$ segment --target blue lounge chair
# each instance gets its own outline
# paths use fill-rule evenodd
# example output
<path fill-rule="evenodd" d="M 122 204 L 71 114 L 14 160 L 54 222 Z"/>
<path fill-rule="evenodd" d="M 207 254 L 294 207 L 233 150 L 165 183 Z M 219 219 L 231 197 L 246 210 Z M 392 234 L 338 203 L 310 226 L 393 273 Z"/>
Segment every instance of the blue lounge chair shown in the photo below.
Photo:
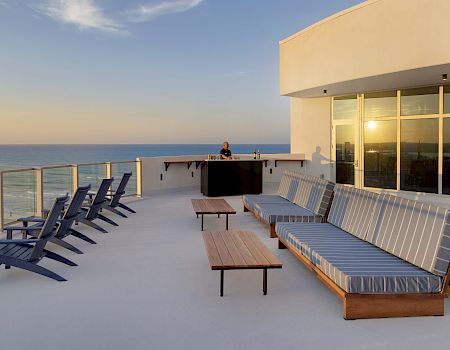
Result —
<path fill-rule="evenodd" d="M 63 263 L 70 266 L 76 266 L 75 263 L 55 253 L 49 251 L 45 249 L 47 243 L 56 233 L 55 227 L 61 212 L 68 199 L 68 196 L 57 198 L 45 222 L 40 230 L 37 239 L 12 240 L 11 233 L 16 229 L 7 227 L 8 239 L 4 240 L 0 240 L 0 264 L 5 264 L 6 270 L 12 266 L 27 270 L 60 281 L 67 281 L 64 278 L 38 264 L 42 259 L 47 258 Z M 17 227 L 19 231 L 28 230 L 37 230 L 32 228 Z"/>
<path fill-rule="evenodd" d="M 126 210 L 132 213 L 136 213 L 134 210 L 123 204 L 119 202 L 125 193 L 125 189 L 133 173 L 129 172 L 130 173 L 124 173 L 122 178 L 116 191 L 106 196 L 110 200 L 104 204 L 103 208 L 112 212 L 118 215 L 126 218 L 127 216 L 122 212 L 116 209 L 119 207 Z"/>
<path fill-rule="evenodd" d="M 106 201 L 106 196 L 111 185 L 114 179 L 112 177 L 107 179 L 103 179 L 97 192 L 92 202 L 86 207 L 82 207 L 77 220 L 78 221 L 99 231 L 103 233 L 109 233 L 103 228 L 92 221 L 99 219 L 109 223 L 115 226 L 119 225 L 113 221 L 100 213 L 100 211 L 104 205 Z"/>
<path fill-rule="evenodd" d="M 79 238 L 92 244 L 96 244 L 96 242 L 83 234 L 73 229 L 72 227 L 75 221 L 78 217 L 79 213 L 90 187 L 90 185 L 82 187 L 79 187 L 73 196 L 67 208 L 62 217 L 58 222 L 57 232 L 55 236 L 50 239 L 51 242 L 70 250 L 78 254 L 82 254 L 83 252 L 68 242 L 64 241 L 65 238 L 71 235 Z M 17 220 L 24 223 L 24 227 L 36 228 L 36 231 L 29 231 L 31 230 L 24 231 L 25 234 L 30 236 L 37 237 L 39 230 L 42 226 L 45 220 L 41 218 L 30 217 L 28 218 L 22 218 Z"/>

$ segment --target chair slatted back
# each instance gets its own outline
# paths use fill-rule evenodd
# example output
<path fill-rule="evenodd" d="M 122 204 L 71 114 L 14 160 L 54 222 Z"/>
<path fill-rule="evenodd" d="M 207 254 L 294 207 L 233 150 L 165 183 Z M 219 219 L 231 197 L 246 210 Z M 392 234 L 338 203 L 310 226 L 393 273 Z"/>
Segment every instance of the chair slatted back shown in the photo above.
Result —
<path fill-rule="evenodd" d="M 121 198 L 125 193 L 125 189 L 132 175 L 131 171 L 128 173 L 124 173 L 118 187 L 111 200 L 110 205 L 110 206 L 114 208 L 118 206 L 119 203 Z"/>
<path fill-rule="evenodd" d="M 88 192 L 92 186 L 88 185 L 87 186 L 79 187 L 73 196 L 68 207 L 67 208 L 63 216 L 57 231 L 57 236 L 65 236 L 68 232 L 72 226 L 75 220 L 78 216 L 81 208 Z"/>
<path fill-rule="evenodd" d="M 55 201 L 37 238 L 37 241 L 28 260 L 33 261 L 41 258 L 43 254 L 43 251 L 47 242 L 51 238 L 57 233 L 55 229 L 59 217 L 64 208 L 65 204 L 68 200 L 68 196 L 66 196 L 57 198 Z"/>
<path fill-rule="evenodd" d="M 97 218 L 99 212 L 106 200 L 106 196 L 111 185 L 114 179 L 112 178 L 106 178 L 108 179 L 103 179 L 97 192 L 91 205 L 90 206 L 88 211 L 86 215 L 86 219 L 91 220 Z"/>

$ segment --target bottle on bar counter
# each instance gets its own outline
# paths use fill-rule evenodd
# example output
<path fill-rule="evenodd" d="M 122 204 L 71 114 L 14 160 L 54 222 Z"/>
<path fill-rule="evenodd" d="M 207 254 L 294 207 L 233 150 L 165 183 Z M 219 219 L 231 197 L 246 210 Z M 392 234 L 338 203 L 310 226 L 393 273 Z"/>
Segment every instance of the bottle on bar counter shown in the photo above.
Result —
<path fill-rule="evenodd" d="M 257 159 L 261 159 L 261 156 L 259 148 L 257 151 Z"/>
<path fill-rule="evenodd" d="M 254 152 L 254 156 L 253 159 L 257 159 L 257 152 L 255 148 Z"/>

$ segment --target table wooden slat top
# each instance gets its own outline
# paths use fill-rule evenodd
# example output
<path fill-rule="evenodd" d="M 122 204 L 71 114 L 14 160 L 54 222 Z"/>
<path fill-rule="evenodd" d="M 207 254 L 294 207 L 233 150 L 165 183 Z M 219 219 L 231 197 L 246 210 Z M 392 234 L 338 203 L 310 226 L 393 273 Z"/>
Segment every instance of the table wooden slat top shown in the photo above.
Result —
<path fill-rule="evenodd" d="M 232 207 L 223 199 L 191 199 L 194 210 L 197 214 L 236 214 L 236 210 Z"/>
<path fill-rule="evenodd" d="M 212 270 L 239 269 L 259 269 L 282 268 L 282 264 L 263 243 L 254 232 L 248 231 L 242 231 L 236 230 L 234 231 L 204 232 L 203 237 L 210 265 Z"/>

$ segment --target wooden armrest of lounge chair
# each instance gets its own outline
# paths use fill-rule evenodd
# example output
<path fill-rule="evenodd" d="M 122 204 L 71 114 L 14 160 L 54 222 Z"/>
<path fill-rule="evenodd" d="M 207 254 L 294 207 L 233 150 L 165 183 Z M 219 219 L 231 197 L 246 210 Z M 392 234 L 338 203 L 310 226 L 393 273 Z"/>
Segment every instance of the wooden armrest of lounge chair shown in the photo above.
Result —
<path fill-rule="evenodd" d="M 8 244 L 15 243 L 13 244 L 20 243 L 28 244 L 33 243 L 35 243 L 39 240 L 33 239 L 29 239 L 23 240 L 25 239 L 17 240 L 11 240 L 5 239 L 7 240 L 0 240 L 0 244 Z"/>
<path fill-rule="evenodd" d="M 28 217 L 26 218 L 21 218 L 17 219 L 17 221 L 22 222 L 32 222 L 41 223 L 45 222 L 45 220 L 44 218 L 34 217 Z"/>
<path fill-rule="evenodd" d="M 10 226 L 4 227 L 3 231 L 34 231 L 39 230 L 43 227 L 40 225 L 35 225 L 27 227 L 21 226 Z"/>

